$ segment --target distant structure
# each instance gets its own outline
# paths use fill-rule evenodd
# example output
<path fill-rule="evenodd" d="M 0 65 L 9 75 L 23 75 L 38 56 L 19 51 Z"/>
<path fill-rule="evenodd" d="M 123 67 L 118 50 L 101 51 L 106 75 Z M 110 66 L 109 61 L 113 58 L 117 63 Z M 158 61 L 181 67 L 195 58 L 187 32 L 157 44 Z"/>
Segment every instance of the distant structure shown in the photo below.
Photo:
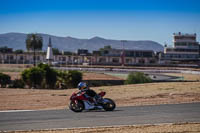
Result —
<path fill-rule="evenodd" d="M 200 57 L 200 46 L 198 42 L 196 40 L 196 33 L 194 34 L 184 34 L 180 32 L 178 33 L 174 33 L 173 36 L 173 47 L 166 47 L 164 48 L 164 52 L 161 56 L 161 61 L 164 61 L 166 63 L 181 63 L 186 64 L 194 62 L 199 61 Z"/>
<path fill-rule="evenodd" d="M 156 63 L 156 60 L 155 55 L 153 50 L 139 50 L 121 49 L 111 49 L 113 48 L 99 52 L 97 51 L 93 51 L 96 53 L 93 53 L 93 54 L 95 58 L 95 62 L 98 65 L 132 65 L 137 65 L 152 64 Z M 95 55 L 99 55 L 95 57 Z"/>
<path fill-rule="evenodd" d="M 98 65 L 121 66 L 145 66 L 143 65 L 150 66 L 179 66 L 200 67 L 200 45 L 197 41 L 197 34 L 184 34 L 180 32 L 173 34 L 173 46 L 169 47 L 165 45 L 164 51 L 155 53 L 153 50 L 147 50 L 125 49 L 124 46 L 125 41 L 121 41 L 123 47 L 120 49 L 115 49 L 110 46 L 105 46 L 102 48 L 91 53 L 86 49 L 78 49 L 77 52 L 70 52 L 66 51 L 58 52 L 53 55 L 51 37 L 49 40 L 47 51 L 37 51 L 36 57 L 37 63 L 41 63 L 47 61 L 51 65 L 55 66 L 76 65 Z M 17 53 L 4 47 L 0 48 L 0 63 L 7 64 L 33 64 L 34 56 L 33 52 L 19 52 Z"/>
<path fill-rule="evenodd" d="M 49 65 L 51 65 L 51 64 L 53 60 L 53 53 L 52 49 L 51 38 L 49 38 L 49 42 L 47 50 L 46 59 L 47 60 Z"/>

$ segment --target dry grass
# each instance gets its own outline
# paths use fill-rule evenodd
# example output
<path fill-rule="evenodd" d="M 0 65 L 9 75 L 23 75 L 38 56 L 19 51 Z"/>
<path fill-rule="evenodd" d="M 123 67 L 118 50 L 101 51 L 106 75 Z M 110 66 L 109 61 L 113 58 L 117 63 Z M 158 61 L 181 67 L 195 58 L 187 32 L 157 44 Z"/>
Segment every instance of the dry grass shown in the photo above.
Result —
<path fill-rule="evenodd" d="M 27 68 L 33 66 L 32 64 L 0 64 L 0 68 Z"/>
<path fill-rule="evenodd" d="M 20 72 L 27 68 L 33 67 L 31 66 L 33 65 L 28 65 L 18 64 L 0 64 L 0 72 Z"/>
<path fill-rule="evenodd" d="M 21 72 L 2 72 L 9 75 L 9 77 L 10 75 L 12 80 L 16 79 L 20 79 L 21 78 L 20 73 Z"/>
<path fill-rule="evenodd" d="M 200 131 L 200 123 L 183 123 L 181 124 L 170 124 L 152 125 L 146 125 L 128 126 L 123 126 L 109 127 L 105 127 L 87 128 L 81 128 L 67 129 L 49 130 L 44 130 L 38 131 L 40 130 L 30 131 L 16 131 L 6 132 L 9 133 L 173 133 L 199 133 Z"/>
<path fill-rule="evenodd" d="M 125 85 L 110 87 L 100 87 L 95 89 L 98 90 L 96 89 L 102 90 L 107 92 L 107 96 L 113 98 L 119 105 L 126 106 L 132 105 L 136 105 L 163 104 L 174 103 L 193 102 L 200 101 L 200 82 L 178 82 L 174 83 L 170 82 L 172 83 L 151 83 L 145 84 L 129 85 Z"/>
<path fill-rule="evenodd" d="M 177 83 L 157 83 L 143 84 L 131 85 L 111 86 L 97 87 L 91 88 L 98 92 L 102 91 L 106 91 L 106 97 L 111 98 L 116 101 L 118 107 L 119 106 L 141 105 L 160 104 L 179 103 L 200 102 L 200 82 L 181 82 Z M 77 91 L 77 89 L 59 90 L 50 90 L 28 89 L 14 89 L 0 88 L 0 110 L 4 110 L 27 109 L 57 109 L 66 108 L 69 103 L 69 98 L 74 91 Z"/>

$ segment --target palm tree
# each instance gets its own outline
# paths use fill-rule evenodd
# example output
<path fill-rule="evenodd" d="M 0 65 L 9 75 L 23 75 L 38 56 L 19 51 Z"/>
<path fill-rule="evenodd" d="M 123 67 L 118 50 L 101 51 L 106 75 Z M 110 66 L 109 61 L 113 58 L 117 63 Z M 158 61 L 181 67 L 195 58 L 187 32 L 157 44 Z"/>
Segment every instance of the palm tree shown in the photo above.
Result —
<path fill-rule="evenodd" d="M 34 67 L 36 65 L 35 60 L 36 59 L 35 57 L 35 53 L 36 49 L 38 52 L 38 50 L 42 50 L 43 42 L 43 40 L 41 36 L 37 34 L 31 33 L 33 34 L 28 34 L 26 40 L 26 45 L 27 51 L 33 51 L 34 53 L 34 58 L 33 56 L 34 62 Z"/>

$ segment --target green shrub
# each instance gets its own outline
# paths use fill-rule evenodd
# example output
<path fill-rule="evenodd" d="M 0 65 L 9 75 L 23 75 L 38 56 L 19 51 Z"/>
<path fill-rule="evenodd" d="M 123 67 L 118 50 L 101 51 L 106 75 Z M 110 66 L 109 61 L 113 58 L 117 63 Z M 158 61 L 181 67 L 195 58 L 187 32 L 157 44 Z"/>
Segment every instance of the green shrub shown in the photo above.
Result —
<path fill-rule="evenodd" d="M 44 73 L 45 82 L 44 83 L 46 84 L 46 88 L 55 88 L 56 83 L 57 79 L 57 75 L 58 75 L 56 70 L 55 70 L 51 68 L 50 67 L 49 65 L 45 64 L 39 64 L 38 67 L 42 69 Z"/>
<path fill-rule="evenodd" d="M 66 80 L 68 77 L 68 75 L 66 71 L 60 71 L 56 72 L 58 73 L 58 78 L 56 83 L 56 87 L 62 89 L 67 89 L 68 88 L 67 85 L 67 80 Z"/>
<path fill-rule="evenodd" d="M 141 72 L 133 72 L 129 74 L 125 82 L 125 84 L 133 84 L 144 83 L 148 83 L 153 81 L 147 76 L 143 73 Z"/>
<path fill-rule="evenodd" d="M 37 88 L 41 87 L 41 83 L 43 82 L 44 74 L 43 70 L 41 68 L 37 67 L 32 67 L 34 68 L 27 69 L 23 71 L 21 75 L 22 79 L 30 88 L 35 87 L 33 88 Z"/>
<path fill-rule="evenodd" d="M 30 69 L 24 69 L 26 70 L 22 71 L 21 76 L 22 81 L 27 85 L 29 86 L 30 89 L 31 87 L 31 83 L 29 77 L 30 73 L 29 75 L 30 71 Z"/>
<path fill-rule="evenodd" d="M 9 86 L 9 88 L 24 88 L 25 86 L 25 84 L 22 79 L 17 79 L 13 80 Z"/>
<path fill-rule="evenodd" d="M 58 79 L 57 86 L 59 86 L 59 88 L 65 89 L 69 88 L 73 88 L 77 87 L 78 83 L 82 81 L 82 73 L 78 71 L 74 70 L 70 71 L 63 71 L 65 72 L 59 71 L 58 74 Z"/>
<path fill-rule="evenodd" d="M 32 87 L 36 88 L 40 87 L 45 88 L 63 88 L 61 89 L 73 88 L 77 87 L 77 84 L 82 81 L 82 74 L 81 72 L 72 70 L 73 71 L 56 71 L 56 70 L 51 68 L 49 65 L 45 64 L 40 64 L 36 67 L 30 68 L 25 70 L 21 73 L 21 77 L 24 83 L 30 87 L 28 88 L 32 88 Z"/>
<path fill-rule="evenodd" d="M 0 73 L 0 84 L 2 88 L 5 88 L 11 81 L 11 77 L 10 76 L 6 74 Z"/>
<path fill-rule="evenodd" d="M 78 71 L 74 70 L 70 71 L 68 71 L 69 77 L 69 81 L 71 84 L 73 88 L 77 87 L 78 83 L 82 81 L 82 73 Z"/>

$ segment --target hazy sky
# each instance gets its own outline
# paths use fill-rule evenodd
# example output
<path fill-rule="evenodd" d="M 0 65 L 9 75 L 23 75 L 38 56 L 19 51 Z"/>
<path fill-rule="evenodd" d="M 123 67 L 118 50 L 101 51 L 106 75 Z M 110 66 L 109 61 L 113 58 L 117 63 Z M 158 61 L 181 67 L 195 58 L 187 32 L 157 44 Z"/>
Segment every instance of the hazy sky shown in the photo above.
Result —
<path fill-rule="evenodd" d="M 200 41 L 200 0 L 0 0 L 0 33 L 14 32 L 29 33 L 35 32 L 40 33 L 45 33 L 60 36 L 70 36 L 78 38 L 90 38 L 97 36 L 110 39 L 127 40 L 151 40 L 156 41 L 162 44 L 167 43 L 172 45 L 172 35 L 174 32 L 193 33 L 197 33 L 198 39 L 196 40 Z"/>

